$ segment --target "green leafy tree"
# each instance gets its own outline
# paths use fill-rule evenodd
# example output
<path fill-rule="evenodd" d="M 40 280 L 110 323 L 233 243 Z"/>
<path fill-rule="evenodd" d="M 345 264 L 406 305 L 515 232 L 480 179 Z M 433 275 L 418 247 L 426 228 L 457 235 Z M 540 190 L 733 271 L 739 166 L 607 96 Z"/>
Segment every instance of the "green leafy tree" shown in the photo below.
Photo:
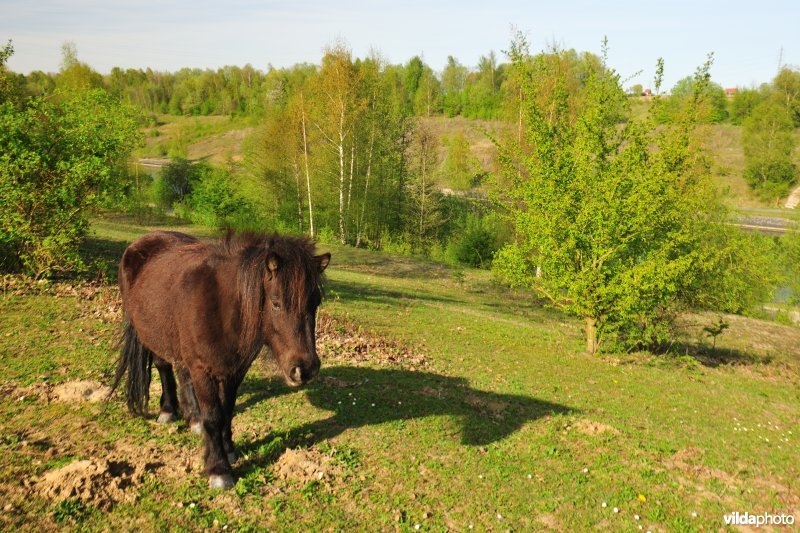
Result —
<path fill-rule="evenodd" d="M 213 167 L 204 163 L 194 164 L 194 173 L 196 177 L 192 189 L 176 207 L 176 212 L 196 223 L 218 228 L 252 229 L 259 226 L 259 217 L 253 205 L 237 192 L 237 188 L 232 174 L 224 168 Z"/>
<path fill-rule="evenodd" d="M 791 294 L 791 302 L 795 304 L 800 304 L 800 230 L 796 229 L 786 234 L 782 239 L 783 251 L 783 263 L 785 266 L 785 274 Z"/>
<path fill-rule="evenodd" d="M 727 102 L 723 87 L 711 82 L 704 83 L 699 87 L 695 87 L 698 82 L 695 76 L 687 76 L 677 82 L 670 92 L 669 96 L 660 105 L 656 116 L 660 122 L 664 123 L 681 119 L 689 108 L 695 115 L 695 119 L 700 123 L 719 123 L 727 119 Z"/>
<path fill-rule="evenodd" d="M 464 87 L 468 71 L 466 67 L 459 63 L 457 59 L 452 56 L 448 56 L 447 64 L 444 69 L 441 76 L 441 86 L 443 102 L 443 110 L 447 115 L 452 117 L 461 113 L 463 102 L 462 100 Z"/>
<path fill-rule="evenodd" d="M 783 67 L 775 77 L 772 84 L 773 88 L 788 111 L 795 127 L 800 127 L 800 71 L 787 67 Z"/>
<path fill-rule="evenodd" d="M 754 89 L 745 88 L 737 90 L 730 103 L 730 119 L 732 124 L 740 125 L 749 117 L 752 115 L 753 111 L 767 96 L 767 91 Z"/>
<path fill-rule="evenodd" d="M 182 158 L 178 158 L 173 160 L 162 168 L 156 186 L 156 196 L 160 204 L 165 207 L 172 207 L 174 203 L 178 202 L 182 200 L 191 193 L 193 187 L 199 179 L 199 167 L 193 166 L 191 162 Z"/>
<path fill-rule="evenodd" d="M 425 65 L 420 78 L 419 83 L 414 99 L 414 111 L 416 115 L 429 117 L 441 110 L 440 94 L 441 87 L 439 82 L 431 68 Z"/>
<path fill-rule="evenodd" d="M 445 178 L 445 182 L 455 189 L 462 190 L 467 190 L 471 188 L 476 177 L 479 176 L 482 170 L 479 161 L 472 155 L 469 143 L 463 132 L 460 131 L 444 141 L 447 147 L 447 153 L 441 170 Z"/>
<path fill-rule="evenodd" d="M 629 349 L 663 345 L 669 338 L 672 319 L 686 306 L 722 307 L 717 286 L 711 286 L 727 265 L 725 258 L 742 259 L 753 250 L 727 247 L 725 213 L 709 182 L 707 165 L 692 134 L 703 95 L 709 82 L 708 63 L 697 72 L 685 112 L 669 126 L 657 128 L 651 119 L 618 124 L 617 111 L 627 101 L 617 73 L 607 68 L 590 68 L 579 97 L 567 90 L 568 80 L 558 58 L 551 55 L 530 56 L 524 38 L 519 36 L 510 49 L 513 68 L 521 70 L 523 98 L 524 144 L 512 142 L 500 146 L 503 171 L 497 198 L 515 226 L 516 240 L 496 253 L 492 268 L 511 284 L 529 287 L 556 306 L 585 320 L 586 350 L 592 354 L 601 349 Z"/>
<path fill-rule="evenodd" d="M 12 98 L 13 94 L 13 86 L 10 73 L 7 68 L 6 64 L 9 58 L 13 55 L 14 51 L 11 39 L 6 44 L 0 47 L 0 104 Z"/>
<path fill-rule="evenodd" d="M 137 116 L 133 110 L 123 105 L 102 90 L 93 90 L 63 96 L 57 99 L 33 99 L 19 109 L 7 102 L 0 105 L 0 240 L 0 260 L 3 270 L 23 270 L 37 277 L 81 266 L 77 246 L 88 225 L 88 215 L 92 208 L 109 203 L 122 194 L 126 185 L 124 168 L 128 157 L 139 140 Z"/>
<path fill-rule="evenodd" d="M 752 187 L 766 196 L 777 198 L 785 195 L 789 187 L 796 180 L 797 170 L 792 159 L 796 141 L 793 125 L 787 108 L 776 98 L 768 98 L 755 107 L 751 115 L 743 123 L 742 143 L 745 157 L 745 166 L 744 177 Z"/>
<path fill-rule="evenodd" d="M 77 91 L 103 87 L 103 80 L 101 75 L 95 71 L 88 65 L 79 61 L 75 44 L 71 42 L 67 42 L 62 45 L 62 62 L 61 69 L 56 79 L 56 87 L 63 92 Z"/>
<path fill-rule="evenodd" d="M 444 221 L 441 202 L 441 193 L 435 185 L 434 172 L 438 163 L 437 158 L 438 139 L 426 126 L 420 125 L 415 130 L 410 149 L 410 169 L 411 175 L 406 185 L 407 191 L 407 227 L 414 249 L 419 253 L 426 253 L 430 244 Z"/>

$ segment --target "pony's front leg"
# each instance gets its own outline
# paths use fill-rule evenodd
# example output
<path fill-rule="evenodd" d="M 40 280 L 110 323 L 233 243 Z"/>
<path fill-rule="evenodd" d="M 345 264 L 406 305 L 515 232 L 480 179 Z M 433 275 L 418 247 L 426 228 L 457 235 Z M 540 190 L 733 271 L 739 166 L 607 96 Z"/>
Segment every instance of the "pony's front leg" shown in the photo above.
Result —
<path fill-rule="evenodd" d="M 209 477 L 209 484 L 212 489 L 224 489 L 231 488 L 234 484 L 231 467 L 224 447 L 222 433 L 225 426 L 225 412 L 219 397 L 219 388 L 218 381 L 203 372 L 191 372 L 192 381 L 199 408 L 205 443 L 204 452 L 205 472 Z"/>
<path fill-rule="evenodd" d="M 231 378 L 222 382 L 220 390 L 222 404 L 225 417 L 225 422 L 223 428 L 223 443 L 228 459 L 231 464 L 235 463 L 238 459 L 233 442 L 232 435 L 232 420 L 234 415 L 236 398 L 239 386 L 242 380 L 235 378 Z"/>

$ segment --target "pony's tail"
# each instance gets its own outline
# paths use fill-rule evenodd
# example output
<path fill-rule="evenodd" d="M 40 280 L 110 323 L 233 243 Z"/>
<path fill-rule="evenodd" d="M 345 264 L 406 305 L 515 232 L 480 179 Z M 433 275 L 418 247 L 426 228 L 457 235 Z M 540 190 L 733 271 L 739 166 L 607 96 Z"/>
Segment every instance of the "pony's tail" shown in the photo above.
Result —
<path fill-rule="evenodd" d="M 122 380 L 123 376 L 127 373 L 125 388 L 127 405 L 131 413 L 146 416 L 149 397 L 149 390 L 153 357 L 153 353 L 142 344 L 131 322 L 126 322 L 123 334 L 120 340 L 120 354 L 114 379 L 109 396 L 115 391 Z"/>

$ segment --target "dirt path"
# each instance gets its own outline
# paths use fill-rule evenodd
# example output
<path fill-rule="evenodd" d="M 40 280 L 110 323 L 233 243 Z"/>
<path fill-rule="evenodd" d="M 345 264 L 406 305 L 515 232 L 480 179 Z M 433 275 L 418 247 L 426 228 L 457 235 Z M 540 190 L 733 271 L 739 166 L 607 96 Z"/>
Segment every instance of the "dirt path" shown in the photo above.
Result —
<path fill-rule="evenodd" d="M 789 209 L 793 209 L 800 205 L 800 185 L 792 191 L 786 201 L 785 208 Z"/>

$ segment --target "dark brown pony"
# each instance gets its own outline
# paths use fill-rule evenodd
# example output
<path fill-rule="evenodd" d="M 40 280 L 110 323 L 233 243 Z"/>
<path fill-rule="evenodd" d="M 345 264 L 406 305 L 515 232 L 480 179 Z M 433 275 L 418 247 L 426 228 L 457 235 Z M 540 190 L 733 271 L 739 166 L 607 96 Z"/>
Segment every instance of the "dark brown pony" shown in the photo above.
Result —
<path fill-rule="evenodd" d="M 321 301 L 322 274 L 330 259 L 330 254 L 314 255 L 314 243 L 304 238 L 246 234 L 235 236 L 229 233 L 219 244 L 204 244 L 185 233 L 158 231 L 139 238 L 126 249 L 119 267 L 119 281 L 126 324 L 113 388 L 117 387 L 126 373 L 127 404 L 132 413 L 146 414 L 152 363 L 158 368 L 162 385 L 159 422 L 175 421 L 178 410 L 177 386 L 173 370 L 177 371 L 180 382 L 181 411 L 192 429 L 205 436 L 205 470 L 212 488 L 230 488 L 234 483 L 230 464 L 236 460 L 231 429 L 237 390 L 253 361 L 264 345 L 270 348 L 289 386 L 301 386 L 317 375 L 320 365 L 315 346 L 315 312 Z"/>

